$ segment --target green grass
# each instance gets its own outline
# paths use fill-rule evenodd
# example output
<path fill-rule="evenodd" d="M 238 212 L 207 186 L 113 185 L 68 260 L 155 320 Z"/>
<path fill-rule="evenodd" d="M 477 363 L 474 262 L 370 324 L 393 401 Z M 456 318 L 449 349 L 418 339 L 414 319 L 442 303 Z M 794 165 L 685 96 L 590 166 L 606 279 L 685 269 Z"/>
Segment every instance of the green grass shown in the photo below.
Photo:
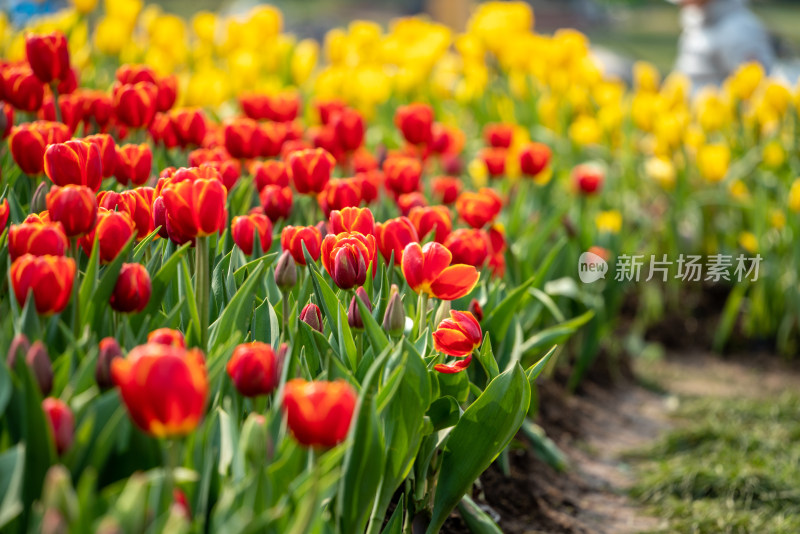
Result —
<path fill-rule="evenodd" d="M 670 528 L 664 532 L 699 533 L 748 533 L 793 534 L 800 532 L 800 396 L 785 394 L 779 398 L 762 400 L 712 399 L 686 399 L 676 415 L 685 423 L 647 450 L 630 455 L 639 475 L 639 482 L 633 490 L 633 496 L 651 507 L 654 515 L 668 520 Z"/>

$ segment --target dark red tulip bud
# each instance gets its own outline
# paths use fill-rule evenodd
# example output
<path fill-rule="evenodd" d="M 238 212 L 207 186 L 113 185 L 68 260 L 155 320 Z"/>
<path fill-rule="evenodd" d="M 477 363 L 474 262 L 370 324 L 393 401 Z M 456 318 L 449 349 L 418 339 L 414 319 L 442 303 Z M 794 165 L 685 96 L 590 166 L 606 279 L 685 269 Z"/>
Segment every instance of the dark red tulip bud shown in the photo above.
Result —
<path fill-rule="evenodd" d="M 25 358 L 31 347 L 29 340 L 25 335 L 20 333 L 15 336 L 14 337 L 9 348 L 6 360 L 7 365 L 11 369 L 15 368 L 17 358 Z"/>
<path fill-rule="evenodd" d="M 321 311 L 319 307 L 312 303 L 308 303 L 303 309 L 300 314 L 300 320 L 304 322 L 319 332 L 323 332 L 323 321 Z"/>
<path fill-rule="evenodd" d="M 483 312 L 481 307 L 477 299 L 472 299 L 469 305 L 468 309 L 479 322 L 483 320 Z"/>
<path fill-rule="evenodd" d="M 290 289 L 296 285 L 297 281 L 297 270 L 295 262 L 290 251 L 284 250 L 279 259 L 274 271 L 275 281 L 279 288 L 283 290 Z"/>
<path fill-rule="evenodd" d="M 26 363 L 30 368 L 39 386 L 43 396 L 47 396 L 51 392 L 53 383 L 53 373 L 51 361 L 44 344 L 40 341 L 35 341 L 26 354 Z"/>
<path fill-rule="evenodd" d="M 372 306 L 366 291 L 360 286 L 356 291 L 355 295 L 352 299 L 348 311 L 348 323 L 351 328 L 359 330 L 363 329 L 364 327 L 363 321 L 359 306 L 356 301 L 358 297 L 366 306 L 369 311 L 372 312 Z"/>
<path fill-rule="evenodd" d="M 95 374 L 95 378 L 98 385 L 102 390 L 110 389 L 114 385 L 111 376 L 111 361 L 118 357 L 122 357 L 122 352 L 116 338 L 108 337 L 101 340 L 99 344 L 99 352 Z"/>
<path fill-rule="evenodd" d="M 392 285 L 390 292 L 390 298 L 385 313 L 383 321 L 383 328 L 392 335 L 401 335 L 405 327 L 405 312 L 400 294 L 396 285 Z"/>

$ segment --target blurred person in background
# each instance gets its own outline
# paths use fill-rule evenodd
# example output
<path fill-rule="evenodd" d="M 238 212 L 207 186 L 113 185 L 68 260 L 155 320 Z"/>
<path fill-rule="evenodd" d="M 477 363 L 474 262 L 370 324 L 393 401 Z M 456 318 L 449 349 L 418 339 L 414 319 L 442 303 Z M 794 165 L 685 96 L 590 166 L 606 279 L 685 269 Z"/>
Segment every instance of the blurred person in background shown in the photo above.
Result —
<path fill-rule="evenodd" d="M 690 77 L 694 91 L 706 85 L 718 85 L 742 63 L 753 61 L 760 62 L 768 73 L 773 66 L 775 55 L 770 36 L 758 18 L 748 9 L 747 0 L 667 0 L 681 7 L 681 22 L 683 30 L 679 43 L 679 51 L 675 69 Z"/>

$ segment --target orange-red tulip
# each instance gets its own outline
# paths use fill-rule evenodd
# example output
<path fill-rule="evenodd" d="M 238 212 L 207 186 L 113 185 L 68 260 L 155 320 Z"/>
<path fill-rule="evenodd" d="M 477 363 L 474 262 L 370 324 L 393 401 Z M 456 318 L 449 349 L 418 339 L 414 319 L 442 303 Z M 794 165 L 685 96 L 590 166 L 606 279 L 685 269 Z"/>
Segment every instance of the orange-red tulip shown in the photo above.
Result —
<path fill-rule="evenodd" d="M 238 392 L 245 397 L 255 397 L 261 395 L 268 395 L 276 389 L 280 381 L 281 362 L 272 347 L 268 344 L 260 342 L 254 342 L 238 345 L 234 350 L 233 354 L 226 366 L 226 370 Z"/>
<path fill-rule="evenodd" d="M 540 174 L 548 165 L 552 156 L 551 150 L 546 144 L 535 142 L 531 142 L 524 145 L 519 152 L 519 159 L 520 169 L 523 174 L 527 176 L 534 177 Z"/>
<path fill-rule="evenodd" d="M 203 417 L 209 387 L 203 352 L 197 349 L 188 350 L 178 347 L 154 343 L 149 343 L 133 348 L 125 358 L 117 358 L 112 361 L 111 368 L 112 379 L 119 388 L 121 396 L 132 419 L 140 429 L 156 437 L 177 437 L 187 435 L 195 429 Z"/>
<path fill-rule="evenodd" d="M 393 192 L 396 196 L 418 190 L 422 171 L 421 163 L 415 158 L 399 156 L 394 156 L 386 159 L 383 166 L 386 187 Z"/>
<path fill-rule="evenodd" d="M 133 190 L 126 190 L 121 193 L 109 191 L 101 191 L 97 197 L 99 207 L 105 208 L 112 211 L 117 210 L 126 212 L 132 220 L 136 228 L 137 236 L 137 240 L 141 240 L 151 233 L 155 229 L 153 218 L 152 208 L 155 192 L 153 188 L 145 187 L 141 187 Z"/>
<path fill-rule="evenodd" d="M 503 202 L 500 196 L 493 190 L 489 188 L 482 188 L 476 192 L 468 191 L 461 194 L 456 201 L 456 209 L 461 218 L 473 228 L 482 228 L 487 224 L 493 222 L 502 209 Z"/>
<path fill-rule="evenodd" d="M 265 158 L 275 157 L 281 154 L 283 144 L 287 139 L 289 133 L 284 123 L 272 122 L 259 124 L 259 128 L 261 136 L 261 146 L 258 155 Z"/>
<path fill-rule="evenodd" d="M 572 173 L 572 179 L 575 187 L 578 192 L 584 195 L 590 196 L 598 193 L 602 187 L 605 179 L 605 174 L 603 170 L 600 166 L 592 164 L 582 164 L 573 168 Z"/>
<path fill-rule="evenodd" d="M 58 97 L 58 103 L 60 114 L 60 122 L 68 126 L 71 135 L 73 136 L 83 118 L 84 105 L 80 94 L 63 94 Z M 57 117 L 55 107 L 55 100 L 52 95 L 48 95 L 44 99 L 41 107 L 38 113 L 38 118 L 43 120 L 56 121 Z"/>
<path fill-rule="evenodd" d="M 413 192 L 401 194 L 396 199 L 396 203 L 400 211 L 403 216 L 408 216 L 413 209 L 419 207 L 427 207 L 427 200 L 422 192 L 414 191 Z"/>
<path fill-rule="evenodd" d="M 333 447 L 346 439 L 356 406 L 357 395 L 353 387 L 343 380 L 333 382 L 321 381 L 308 382 L 302 379 L 293 379 L 286 383 L 282 407 L 287 417 L 287 424 L 294 438 L 303 445 L 311 447 Z"/>
<path fill-rule="evenodd" d="M 10 214 L 10 207 L 7 199 L 3 199 L 0 203 L 0 234 L 4 230 L 7 224 Z"/>
<path fill-rule="evenodd" d="M 0 105 L 0 139 L 4 139 L 10 135 L 14 122 L 14 108 L 7 103 L 3 102 Z M 2 79 L 0 79 L 0 94 L 2 94 Z"/>
<path fill-rule="evenodd" d="M 102 165 L 102 177 L 107 178 L 113 176 L 115 171 L 117 156 L 117 149 L 113 137 L 108 134 L 96 134 L 85 137 L 84 141 L 94 144 L 99 149 Z"/>
<path fill-rule="evenodd" d="M 76 270 L 75 261 L 71 258 L 59 256 L 34 256 L 30 254 L 26 254 L 14 260 L 10 268 L 10 277 L 15 296 L 20 307 L 24 306 L 29 291 L 33 293 L 33 297 L 37 313 L 44 315 L 59 313 L 65 308 L 71 297 Z"/>
<path fill-rule="evenodd" d="M 68 248 L 68 241 L 61 224 L 56 222 L 43 222 L 35 215 L 18 225 L 11 224 L 8 234 L 8 248 L 10 257 L 12 261 L 25 254 L 31 254 L 37 256 L 49 255 L 58 256 L 63 256 Z"/>
<path fill-rule="evenodd" d="M 347 108 L 336 114 L 331 123 L 337 143 L 341 149 L 347 152 L 352 152 L 360 147 L 364 141 L 365 129 L 364 119 L 359 111 L 353 109 Z"/>
<path fill-rule="evenodd" d="M 248 93 L 240 96 L 239 100 L 243 113 L 248 117 L 255 120 L 267 120 L 279 122 L 284 122 L 293 121 L 298 115 L 300 104 L 299 96 L 293 92 L 284 92 L 273 95 Z"/>
<path fill-rule="evenodd" d="M 314 106 L 319 114 L 320 122 L 324 125 L 328 125 L 337 114 L 346 109 L 347 105 L 344 101 L 334 99 L 328 100 L 319 100 L 314 103 Z"/>
<path fill-rule="evenodd" d="M 225 226 L 227 221 L 226 210 L 227 192 L 220 179 L 210 178 L 193 178 L 170 184 L 162 191 L 168 222 L 179 234 L 191 238 L 212 235 L 222 230 Z"/>
<path fill-rule="evenodd" d="M 514 126 L 510 124 L 500 123 L 494 123 L 488 124 L 484 127 L 484 138 L 487 144 L 492 147 L 503 148 L 510 148 L 513 140 Z"/>
<path fill-rule="evenodd" d="M 259 196 L 264 212 L 271 221 L 275 222 L 282 218 L 287 219 L 292 210 L 293 198 L 292 190 L 287 186 L 283 186 L 270 184 L 263 187 L 260 192 Z"/>
<path fill-rule="evenodd" d="M 259 161 L 251 163 L 249 171 L 254 178 L 255 186 L 260 193 L 266 185 L 276 185 L 282 187 L 289 187 L 289 174 L 285 163 L 280 160 L 268 160 L 261 162 Z"/>
<path fill-rule="evenodd" d="M 97 215 L 97 223 L 93 230 L 80 239 L 80 244 L 87 256 L 91 254 L 95 237 L 97 238 L 99 249 L 99 258 L 101 263 L 109 263 L 115 259 L 127 242 L 136 232 L 134 224 L 127 212 L 121 211 L 112 211 L 99 207 Z"/>
<path fill-rule="evenodd" d="M 330 226 L 332 233 L 337 234 L 344 232 L 358 232 L 365 235 L 370 235 L 375 233 L 375 223 L 372 211 L 368 208 L 348 207 L 339 210 L 332 211 L 329 218 Z"/>
<path fill-rule="evenodd" d="M 255 120 L 248 118 L 235 118 L 225 123 L 224 128 L 224 146 L 233 158 L 247 159 L 259 157 L 264 143 L 263 133 L 259 125 Z"/>
<path fill-rule="evenodd" d="M 316 194 L 322 192 L 330 179 L 333 168 L 335 164 L 335 160 L 331 154 L 323 149 L 307 149 L 294 152 L 288 155 L 287 162 L 291 179 L 297 191 L 302 194 Z"/>
<path fill-rule="evenodd" d="M 480 267 L 484 264 L 489 254 L 489 250 L 488 237 L 484 231 L 476 229 L 462 229 L 454 230 L 446 239 L 444 245 L 452 254 L 454 262 Z"/>
<path fill-rule="evenodd" d="M 376 243 L 373 235 L 366 235 L 356 232 L 344 232 L 339 234 L 328 234 L 323 241 L 321 247 L 321 253 L 323 265 L 337 286 L 342 289 L 350 289 L 356 286 L 361 286 L 365 283 L 368 269 L 372 265 L 372 275 L 375 276 L 376 268 L 374 264 L 376 257 Z"/>
<path fill-rule="evenodd" d="M 152 154 L 149 145 L 143 143 L 138 145 L 130 144 L 121 146 L 116 149 L 115 177 L 120 184 L 125 185 L 132 183 L 135 185 L 141 185 L 145 184 L 150 176 L 152 165 Z"/>
<path fill-rule="evenodd" d="M 148 131 L 155 145 L 159 146 L 163 146 L 168 149 L 176 147 L 180 144 L 181 140 L 179 138 L 177 129 L 174 121 L 167 113 L 156 113 L 148 128 Z"/>
<path fill-rule="evenodd" d="M 433 179 L 431 184 L 433 196 L 439 200 L 443 204 L 449 205 L 455 202 L 462 189 L 462 183 L 460 179 L 456 177 L 446 176 L 440 176 Z"/>
<path fill-rule="evenodd" d="M 408 217 L 414 225 L 418 235 L 423 239 L 430 233 L 433 232 L 433 240 L 442 243 L 452 230 L 452 223 L 450 211 L 445 207 L 440 205 L 429 207 L 416 207 L 411 210 Z"/>
<path fill-rule="evenodd" d="M 360 182 L 353 178 L 344 178 L 340 179 L 332 179 L 328 182 L 323 190 L 318 196 L 318 201 L 325 215 L 329 216 L 332 210 L 340 210 L 349 207 L 357 207 L 361 202 L 361 191 Z"/>
<path fill-rule="evenodd" d="M 419 238 L 413 223 L 406 217 L 398 217 L 376 225 L 375 232 L 378 247 L 387 265 L 394 253 L 394 265 L 400 264 L 405 247 L 409 244 L 418 242 Z"/>
<path fill-rule="evenodd" d="M 400 130 L 404 138 L 413 145 L 426 144 L 430 143 L 432 139 L 432 128 L 434 116 L 433 110 L 430 105 L 419 103 L 413 103 L 406 106 L 401 106 L 397 108 L 394 119 L 396 127 Z"/>
<path fill-rule="evenodd" d="M 70 60 L 67 41 L 62 32 L 53 32 L 49 34 L 27 34 L 26 39 L 26 56 L 31 68 L 41 82 L 45 84 L 66 79 L 70 73 Z"/>
<path fill-rule="evenodd" d="M 306 265 L 306 261 L 303 252 L 302 243 L 304 243 L 307 250 L 312 259 L 316 261 L 320 256 L 322 239 L 319 231 L 314 226 L 285 226 L 281 234 L 281 248 L 290 252 L 296 263 L 302 265 Z"/>
<path fill-rule="evenodd" d="M 81 140 L 71 140 L 66 142 L 49 145 L 45 151 L 44 160 L 44 171 L 53 183 L 59 186 L 65 186 L 70 184 L 86 186 L 96 193 L 99 189 L 103 178 L 101 153 L 98 146 L 93 143 Z"/>
<path fill-rule="evenodd" d="M 49 424 L 56 450 L 59 455 L 63 454 L 72 444 L 74 436 L 74 417 L 68 405 L 59 399 L 51 397 L 47 397 L 42 402 L 42 408 Z"/>
<path fill-rule="evenodd" d="M 489 147 L 483 149 L 479 152 L 479 156 L 484 163 L 490 177 L 495 178 L 499 177 L 505 174 L 506 160 L 508 152 L 506 148 Z"/>
<path fill-rule="evenodd" d="M 227 190 L 230 191 L 237 183 L 241 175 L 241 165 L 238 160 L 230 159 L 223 161 L 210 161 L 199 164 L 199 169 L 210 168 L 216 170 L 220 177 L 220 179 Z"/>
<path fill-rule="evenodd" d="M 457 155 L 461 153 L 465 144 L 466 137 L 462 130 L 454 126 L 449 126 L 438 123 L 434 123 L 432 130 L 432 137 L 431 150 L 436 153 L 440 154 Z"/>
<path fill-rule="evenodd" d="M 42 106 L 44 98 L 44 86 L 28 65 L 14 65 L 5 68 L 2 72 L 2 78 L 3 92 L 4 97 L 13 107 L 22 111 L 33 112 L 37 110 Z"/>
<path fill-rule="evenodd" d="M 136 263 L 125 263 L 122 266 L 113 291 L 109 301 L 110 306 L 116 311 L 126 313 L 138 313 L 145 309 L 150 299 L 152 287 L 150 277 L 147 270 L 143 265 Z"/>
<path fill-rule="evenodd" d="M 132 84 L 125 84 L 115 87 L 113 91 L 113 106 L 116 119 L 123 125 L 133 129 L 147 127 L 153 119 L 156 111 L 156 100 L 158 96 L 158 88 L 154 83 L 143 81 Z"/>
<path fill-rule="evenodd" d="M 14 160 L 23 172 L 28 175 L 36 175 L 42 173 L 44 169 L 44 156 L 47 145 L 54 143 L 62 143 L 68 140 L 70 136 L 68 127 L 64 124 L 45 121 L 37 121 L 30 123 L 25 123 L 13 128 L 9 140 L 9 146 Z"/>
<path fill-rule="evenodd" d="M 417 293 L 425 293 L 433 297 L 443 300 L 455 300 L 468 294 L 478 282 L 479 274 L 475 267 L 462 264 L 451 264 L 453 257 L 449 250 L 441 244 L 435 242 L 431 242 L 421 246 L 417 243 L 408 244 L 404 250 L 401 264 L 403 274 L 410 288 Z"/>
<path fill-rule="evenodd" d="M 253 252 L 256 232 L 259 236 L 261 252 L 268 252 L 272 243 L 272 224 L 267 216 L 262 214 L 250 214 L 248 215 L 234 217 L 231 224 L 231 235 L 236 245 L 247 255 L 251 255 Z"/>
<path fill-rule="evenodd" d="M 183 335 L 180 331 L 168 328 L 159 328 L 149 333 L 147 339 L 148 343 L 153 343 L 182 348 L 186 348 L 185 340 Z"/>
<path fill-rule="evenodd" d="M 357 173 L 354 179 L 360 183 L 361 191 L 362 201 L 366 203 L 370 203 L 377 199 L 380 191 L 383 187 L 385 178 L 383 172 L 376 168 L 368 171 L 361 171 Z"/>
<path fill-rule="evenodd" d="M 482 333 L 479 323 L 471 313 L 452 310 L 449 319 L 443 320 L 433 334 L 434 350 L 456 358 L 465 358 L 451 365 L 441 364 L 435 365 L 434 369 L 443 373 L 456 373 L 462 371 L 468 367 L 471 361 L 472 352 L 480 346 L 482 339 Z"/>
<path fill-rule="evenodd" d="M 67 185 L 63 187 L 54 186 L 46 196 L 46 201 L 50 219 L 63 224 L 63 229 L 67 236 L 71 237 L 82 236 L 93 229 L 97 220 L 98 206 L 94 192 L 90 188 L 79 185 Z"/>

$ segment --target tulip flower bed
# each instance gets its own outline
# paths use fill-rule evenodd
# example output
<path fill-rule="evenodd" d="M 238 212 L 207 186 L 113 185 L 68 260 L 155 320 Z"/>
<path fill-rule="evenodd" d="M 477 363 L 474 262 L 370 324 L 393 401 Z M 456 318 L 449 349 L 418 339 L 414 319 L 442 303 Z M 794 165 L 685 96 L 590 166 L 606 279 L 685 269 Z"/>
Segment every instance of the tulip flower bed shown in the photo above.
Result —
<path fill-rule="evenodd" d="M 736 328 L 751 337 L 776 339 L 780 350 L 791 351 L 798 338 L 796 256 L 790 249 L 800 203 L 797 154 L 787 149 L 796 137 L 797 114 L 790 89 L 765 78 L 757 66 L 746 66 L 721 90 L 690 101 L 685 80 L 673 75 L 661 85 L 652 67 L 637 65 L 634 93 L 602 75 L 579 32 L 565 31 L 548 38 L 532 32 L 533 15 L 526 3 L 485 3 L 475 13 L 464 36 L 422 19 L 403 19 L 387 32 L 367 21 L 329 32 L 321 62 L 318 43 L 282 35 L 280 12 L 265 5 L 238 19 L 200 12 L 190 23 L 134 0 L 108 1 L 99 19 L 91 1 L 25 29 L 5 28 L 0 66 L 2 195 L 0 199 L 0 271 L 7 271 L 0 300 L 0 346 L 7 350 L 0 373 L 0 531 L 157 532 L 439 532 L 455 508 L 474 532 L 496 532 L 495 522 L 472 501 L 474 483 L 494 461 L 507 473 L 509 446 L 520 428 L 540 451 L 552 446 L 530 419 L 538 409 L 537 378 L 566 354 L 574 388 L 612 337 L 625 294 L 642 297 L 637 328 L 690 301 L 703 291 L 675 280 L 638 286 L 612 272 L 594 285 L 577 281 L 579 255 L 590 250 L 593 269 L 629 254 L 763 254 L 762 278 L 723 288 L 729 295 L 716 340 L 721 348 Z"/>

